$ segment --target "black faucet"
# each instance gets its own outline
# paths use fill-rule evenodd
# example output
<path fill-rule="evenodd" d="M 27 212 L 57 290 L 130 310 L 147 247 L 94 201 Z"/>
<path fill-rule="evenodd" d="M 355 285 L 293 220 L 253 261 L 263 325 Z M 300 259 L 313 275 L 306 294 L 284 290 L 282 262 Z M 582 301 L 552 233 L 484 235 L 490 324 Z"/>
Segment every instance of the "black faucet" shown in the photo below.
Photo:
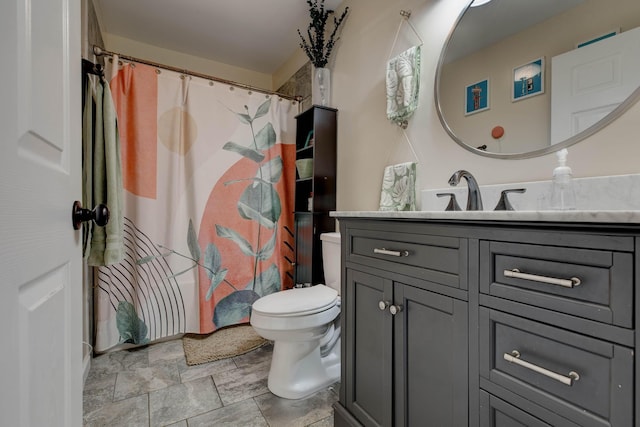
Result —
<path fill-rule="evenodd" d="M 465 178 L 467 182 L 468 189 L 468 193 L 467 204 L 466 210 L 470 211 L 479 210 L 483 210 L 483 208 L 479 186 L 478 186 L 477 182 L 471 173 L 465 170 L 458 170 L 451 176 L 448 182 L 451 186 L 455 186 L 459 183 L 461 178 Z"/>

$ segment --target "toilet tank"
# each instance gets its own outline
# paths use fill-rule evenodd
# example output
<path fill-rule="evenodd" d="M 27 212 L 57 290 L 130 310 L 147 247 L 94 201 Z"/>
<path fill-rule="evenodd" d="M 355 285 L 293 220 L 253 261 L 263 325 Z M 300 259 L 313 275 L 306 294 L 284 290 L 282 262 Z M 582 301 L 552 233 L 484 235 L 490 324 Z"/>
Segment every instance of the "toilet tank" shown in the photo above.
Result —
<path fill-rule="evenodd" d="M 339 232 L 332 232 L 330 233 L 322 233 L 320 236 L 322 243 L 323 267 L 325 281 L 325 285 L 337 290 L 340 294 L 341 255 L 341 237 Z"/>

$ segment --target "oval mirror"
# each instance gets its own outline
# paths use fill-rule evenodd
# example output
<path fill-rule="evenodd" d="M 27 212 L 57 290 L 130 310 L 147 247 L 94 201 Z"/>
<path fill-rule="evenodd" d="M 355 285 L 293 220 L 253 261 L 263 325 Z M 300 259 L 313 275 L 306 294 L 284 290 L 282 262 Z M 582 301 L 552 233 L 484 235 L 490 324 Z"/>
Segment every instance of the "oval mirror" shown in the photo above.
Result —
<path fill-rule="evenodd" d="M 441 53 L 436 77 L 435 94 L 438 114 L 445 129 L 455 141 L 470 151 L 489 157 L 512 159 L 535 157 L 573 144 L 595 133 L 619 116 L 640 98 L 640 0 L 493 0 L 483 4 L 476 0 L 461 14 Z"/>

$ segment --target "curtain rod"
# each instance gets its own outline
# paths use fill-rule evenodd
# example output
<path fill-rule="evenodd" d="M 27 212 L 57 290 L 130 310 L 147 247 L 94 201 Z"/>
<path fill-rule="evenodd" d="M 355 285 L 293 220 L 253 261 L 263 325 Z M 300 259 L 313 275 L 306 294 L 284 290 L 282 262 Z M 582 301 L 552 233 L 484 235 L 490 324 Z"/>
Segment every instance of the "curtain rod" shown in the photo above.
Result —
<path fill-rule="evenodd" d="M 154 67 L 176 72 L 209 80 L 261 93 L 269 95 L 274 95 L 284 99 L 296 101 L 300 103 L 302 101 L 302 97 L 297 95 L 295 96 L 286 95 L 278 92 L 266 90 L 249 85 L 232 81 L 209 75 L 158 63 L 109 51 L 102 48 L 94 44 L 93 49 L 93 53 L 98 57 L 103 56 L 116 55 L 122 60 L 140 63 Z"/>

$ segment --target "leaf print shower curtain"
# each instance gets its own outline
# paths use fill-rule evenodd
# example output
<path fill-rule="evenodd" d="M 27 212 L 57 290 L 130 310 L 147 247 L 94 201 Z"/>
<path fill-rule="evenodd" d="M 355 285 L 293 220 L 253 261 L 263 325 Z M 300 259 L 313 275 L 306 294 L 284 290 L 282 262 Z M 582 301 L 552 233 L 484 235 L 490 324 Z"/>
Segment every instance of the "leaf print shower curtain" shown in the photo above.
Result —
<path fill-rule="evenodd" d="M 205 334 L 226 326 L 247 323 L 251 305 L 257 298 L 292 286 L 293 234 L 293 185 L 295 177 L 295 117 L 297 104 L 275 97 L 249 91 L 139 64 L 124 64 L 110 82 L 118 117 L 122 154 L 126 256 L 122 263 L 98 268 L 95 295 L 96 352 L 104 351 L 119 345 L 141 345 L 158 339 L 188 332 Z"/>

